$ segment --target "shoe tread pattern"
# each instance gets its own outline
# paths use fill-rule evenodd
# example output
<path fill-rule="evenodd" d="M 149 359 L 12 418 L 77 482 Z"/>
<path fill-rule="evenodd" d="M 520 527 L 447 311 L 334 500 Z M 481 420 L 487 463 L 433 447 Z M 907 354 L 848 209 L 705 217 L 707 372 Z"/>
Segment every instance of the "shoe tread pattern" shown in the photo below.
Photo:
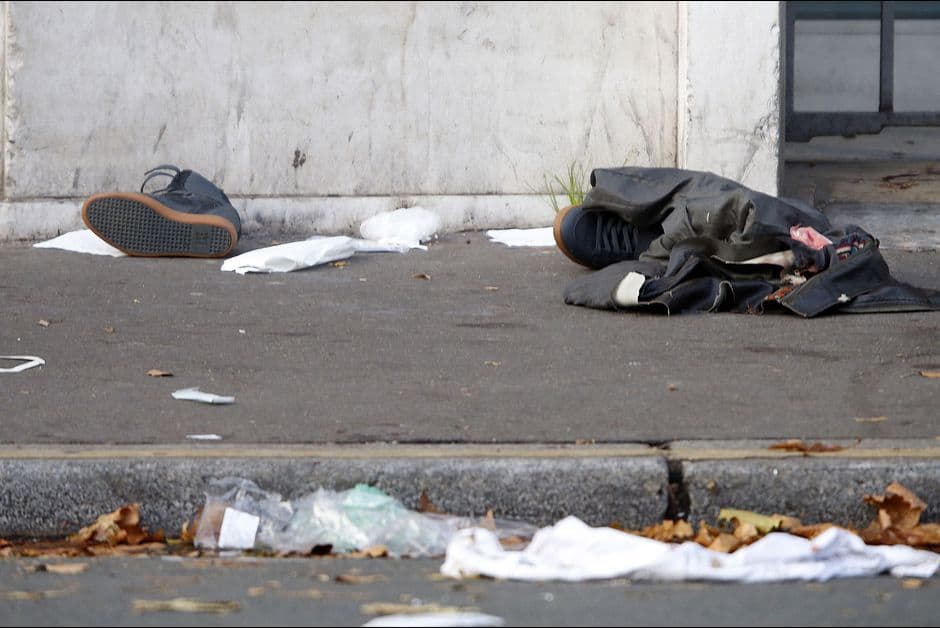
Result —
<path fill-rule="evenodd" d="M 118 248 L 132 255 L 220 256 L 232 246 L 231 236 L 227 230 L 215 225 L 186 223 L 172 220 L 155 211 L 145 203 L 135 200 L 116 197 L 104 197 L 90 201 L 86 213 L 89 222 L 99 234 Z"/>

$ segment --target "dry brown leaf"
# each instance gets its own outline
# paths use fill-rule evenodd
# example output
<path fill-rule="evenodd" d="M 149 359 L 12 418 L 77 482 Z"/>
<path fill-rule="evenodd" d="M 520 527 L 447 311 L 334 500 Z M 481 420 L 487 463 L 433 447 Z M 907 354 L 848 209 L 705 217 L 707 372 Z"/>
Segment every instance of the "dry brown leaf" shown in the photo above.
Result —
<path fill-rule="evenodd" d="M 184 521 L 181 527 L 181 531 L 180 540 L 184 543 L 193 544 L 198 531 L 198 526 L 201 516 L 202 509 L 200 508 L 193 517 L 192 520 Z"/>
<path fill-rule="evenodd" d="M 429 274 L 425 273 L 417 273 L 413 275 L 413 278 L 417 279 L 426 280 L 431 280 L 431 276 Z"/>
<path fill-rule="evenodd" d="M 95 523 L 82 529 L 78 532 L 68 537 L 70 542 L 78 544 L 90 542 L 115 544 L 124 541 L 127 537 L 127 530 L 139 526 L 139 504 L 127 504 L 110 513 L 99 516 Z"/>
<path fill-rule="evenodd" d="M 338 261 L 330 262 L 329 265 L 335 268 L 343 268 L 347 266 L 348 266 L 348 261 L 344 260 L 340 260 Z"/>
<path fill-rule="evenodd" d="M 262 586 L 254 586 L 247 589 L 247 594 L 251 597 L 259 597 L 265 595 L 267 589 Z"/>
<path fill-rule="evenodd" d="M 726 553 L 730 553 L 742 545 L 742 542 L 733 535 L 725 533 L 720 533 L 707 548 L 717 552 Z"/>
<path fill-rule="evenodd" d="M 43 558 L 56 557 L 64 557 L 73 558 L 84 554 L 82 548 L 71 545 L 64 545 L 61 543 L 39 543 L 26 546 L 22 546 L 8 549 L 14 550 L 15 555 L 23 557 L 39 557 Z"/>
<path fill-rule="evenodd" d="M 37 321 L 38 326 L 47 327 L 50 325 L 50 321 L 49 321 L 45 319 L 41 319 Z"/>
<path fill-rule="evenodd" d="M 681 520 L 675 521 L 667 519 L 660 523 L 648 526 L 641 531 L 639 535 L 649 538 L 665 542 L 670 542 L 687 540 L 692 539 L 695 534 L 693 528 L 687 521 Z"/>
<path fill-rule="evenodd" d="M 528 544 L 529 540 L 516 535 L 511 535 L 499 538 L 500 545 L 505 549 L 518 549 Z"/>
<path fill-rule="evenodd" d="M 936 379 L 940 378 L 940 371 L 934 371 L 924 370 L 919 372 L 920 375 L 925 378 Z"/>
<path fill-rule="evenodd" d="M 85 572 L 88 567 L 88 563 L 55 563 L 53 564 L 44 564 L 42 570 L 47 572 L 62 575 L 76 575 Z"/>
<path fill-rule="evenodd" d="M 734 530 L 733 536 L 744 543 L 749 543 L 755 540 L 761 536 L 756 527 L 751 523 L 744 522 L 737 525 Z"/>
<path fill-rule="evenodd" d="M 575 440 L 575 445 L 592 445 L 596 444 L 596 440 L 594 439 L 582 439 L 580 438 Z"/>
<path fill-rule="evenodd" d="M 699 521 L 699 529 L 693 540 L 695 542 L 704 547 L 708 547 L 717 539 L 720 534 L 720 530 L 707 524 L 703 521 Z"/>
<path fill-rule="evenodd" d="M 719 513 L 718 517 L 719 521 L 734 521 L 737 526 L 748 524 L 752 525 L 756 531 L 765 534 L 779 528 L 781 524 L 781 518 L 778 516 L 767 516 L 755 512 L 743 510 L 726 508 L 722 508 Z"/>
<path fill-rule="evenodd" d="M 94 556 L 122 556 L 161 553 L 166 551 L 167 547 L 165 543 L 144 543 L 136 545 L 129 545 L 125 544 L 115 545 L 102 544 L 94 545 L 90 545 L 85 548 L 85 552 Z"/>
<path fill-rule="evenodd" d="M 919 589 L 925 584 L 924 580 L 916 578 L 906 578 L 901 581 L 902 588 L 907 589 Z"/>
<path fill-rule="evenodd" d="M 487 291 L 498 291 L 499 289 L 499 287 L 495 286 L 484 286 L 484 288 L 483 289 Z"/>
<path fill-rule="evenodd" d="M 381 544 L 368 547 L 363 550 L 351 552 L 344 555 L 344 557 L 353 558 L 379 558 L 388 556 L 388 548 L 384 545 Z M 331 548 L 333 546 L 326 546 Z"/>
<path fill-rule="evenodd" d="M 429 499 L 426 489 L 422 489 L 419 500 L 418 512 L 425 513 L 432 513 L 441 514 L 442 511 L 437 508 Z"/>
<path fill-rule="evenodd" d="M 859 534 L 866 543 L 872 544 L 895 545 L 907 545 L 913 547 L 936 549 L 940 546 L 940 524 L 933 523 L 921 524 L 909 529 L 895 528 L 882 529 L 876 520 Z"/>
<path fill-rule="evenodd" d="M 826 522 L 822 523 L 795 526 L 789 530 L 790 533 L 799 536 L 810 539 L 814 538 L 831 527 L 835 527 L 833 523 Z"/>
<path fill-rule="evenodd" d="M 893 482 L 885 489 L 885 495 L 880 496 L 870 495 L 864 496 L 864 500 L 869 504 L 878 508 L 877 524 L 883 529 L 893 528 L 906 529 L 912 528 L 918 524 L 921 514 L 926 508 L 926 504 L 910 491 L 897 482 Z"/>
<path fill-rule="evenodd" d="M 360 605 L 360 612 L 369 615 L 387 615 L 410 614 L 441 613 L 479 612 L 476 607 L 464 607 L 444 606 L 433 603 L 429 604 L 417 605 L 406 603 L 388 603 L 379 602 Z"/>
<path fill-rule="evenodd" d="M 276 594 L 280 597 L 289 598 L 312 599 L 321 599 L 324 597 L 324 593 L 320 590 L 316 588 L 308 588 L 310 589 L 294 590 L 279 590 Z"/>
<path fill-rule="evenodd" d="M 153 612 L 178 612 L 223 614 L 241 610 L 241 604 L 236 601 L 204 601 L 192 598 L 176 598 L 169 600 L 142 600 L 138 599 L 133 601 L 133 610 L 138 613 Z"/>
<path fill-rule="evenodd" d="M 801 439 L 789 439 L 789 440 L 774 444 L 769 446 L 768 449 L 777 450 L 794 451 L 806 453 L 834 452 L 843 450 L 845 447 L 838 445 L 829 445 L 819 442 L 808 444 L 804 443 Z"/>
<path fill-rule="evenodd" d="M 909 537 L 912 542 L 908 544 L 919 546 L 940 546 L 940 524 L 935 523 L 919 524 L 909 531 Z"/>
<path fill-rule="evenodd" d="M 0 599 L 15 600 L 24 600 L 35 601 L 47 599 L 52 599 L 70 595 L 78 590 L 77 585 L 71 585 L 61 589 L 30 591 L 8 591 L 0 592 Z"/>
<path fill-rule="evenodd" d="M 172 377 L 174 373 L 170 372 L 161 370 L 159 369 L 153 368 L 147 371 L 147 375 L 151 377 Z"/>
<path fill-rule="evenodd" d="M 770 517 L 779 520 L 779 529 L 783 531 L 788 531 L 794 528 L 801 526 L 802 524 L 801 520 L 795 517 L 788 516 L 775 513 Z"/>
<path fill-rule="evenodd" d="M 386 577 L 381 574 L 369 574 L 363 575 L 355 573 L 338 574 L 335 579 L 338 582 L 345 584 L 365 584 L 385 581 Z"/>
<path fill-rule="evenodd" d="M 667 390 L 670 391 L 674 391 L 678 390 L 678 385 L 674 383 L 671 383 L 667 384 Z"/>
<path fill-rule="evenodd" d="M 111 334 L 115 333 L 115 329 L 112 325 L 108 325 L 103 328 L 104 333 Z"/>

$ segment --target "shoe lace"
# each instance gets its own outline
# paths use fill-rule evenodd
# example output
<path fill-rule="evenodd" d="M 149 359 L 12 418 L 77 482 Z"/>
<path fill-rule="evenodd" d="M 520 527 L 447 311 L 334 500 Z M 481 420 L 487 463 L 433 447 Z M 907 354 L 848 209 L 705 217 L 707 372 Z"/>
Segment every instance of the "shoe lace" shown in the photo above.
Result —
<path fill-rule="evenodd" d="M 144 193 L 144 188 L 149 181 L 156 177 L 163 176 L 170 177 L 171 181 L 164 187 L 158 190 L 153 191 L 152 193 L 159 193 L 169 191 L 173 186 L 173 182 L 180 173 L 180 169 L 174 165 L 168 164 L 164 164 L 151 169 L 144 173 L 145 177 L 140 188 L 141 193 Z"/>
<path fill-rule="evenodd" d="M 604 212 L 599 215 L 596 224 L 595 240 L 597 249 L 615 252 L 633 251 L 635 249 L 634 232 L 630 224 L 618 215 L 611 212 Z"/>

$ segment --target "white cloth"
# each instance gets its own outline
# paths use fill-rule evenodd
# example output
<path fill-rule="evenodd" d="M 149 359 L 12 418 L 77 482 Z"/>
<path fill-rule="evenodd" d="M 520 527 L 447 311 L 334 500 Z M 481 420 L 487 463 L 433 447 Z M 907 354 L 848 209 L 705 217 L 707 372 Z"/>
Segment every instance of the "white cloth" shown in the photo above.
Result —
<path fill-rule="evenodd" d="M 811 540 L 784 533 L 771 533 L 751 545 L 729 554 L 712 551 L 691 541 L 678 545 L 661 542 L 607 528 L 591 528 L 575 517 L 567 517 L 555 525 L 539 530 L 528 547 L 520 551 L 505 551 L 491 532 L 478 528 L 459 531 L 449 543 L 441 574 L 456 578 L 482 575 L 501 579 L 575 581 L 621 577 L 658 580 L 708 580 L 754 582 L 801 580 L 823 581 L 839 577 L 869 576 L 887 572 L 900 577 L 931 577 L 940 565 L 940 555 L 906 546 L 868 546 L 858 536 L 842 528 L 831 528 Z"/>
<path fill-rule="evenodd" d="M 413 248 L 428 249 L 420 243 L 428 241 L 441 230 L 442 222 L 439 214 L 418 206 L 380 213 L 362 222 L 360 226 L 360 233 L 363 239 L 373 241 L 383 245 Z"/>
<path fill-rule="evenodd" d="M 221 271 L 233 271 L 239 274 L 245 274 L 251 272 L 288 272 L 351 257 L 356 251 L 358 247 L 352 238 L 345 236 L 319 237 L 257 249 L 226 259 L 221 266 Z"/>
<path fill-rule="evenodd" d="M 492 241 L 504 244 L 511 247 L 523 246 L 536 247 L 553 247 L 556 245 L 553 232 L 553 227 L 545 227 L 543 228 L 519 229 L 487 230 L 486 234 Z"/>
<path fill-rule="evenodd" d="M 34 248 L 52 248 L 84 253 L 117 257 L 125 256 L 126 254 L 106 242 L 89 229 L 81 229 L 66 233 L 52 239 L 34 244 Z"/>
<path fill-rule="evenodd" d="M 221 271 L 233 271 L 239 274 L 285 272 L 303 269 L 351 257 L 355 252 L 406 252 L 410 247 L 364 240 L 343 236 L 326 237 L 322 236 L 315 236 L 305 240 L 256 249 L 225 260 L 221 266 Z"/>

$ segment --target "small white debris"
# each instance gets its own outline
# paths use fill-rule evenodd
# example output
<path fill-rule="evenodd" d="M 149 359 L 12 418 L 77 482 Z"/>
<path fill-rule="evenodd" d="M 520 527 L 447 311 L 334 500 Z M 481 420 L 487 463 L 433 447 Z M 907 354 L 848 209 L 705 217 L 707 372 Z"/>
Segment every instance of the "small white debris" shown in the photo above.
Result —
<path fill-rule="evenodd" d="M 22 363 L 12 367 L 6 368 L 0 368 L 0 373 L 17 373 L 37 366 L 41 366 L 45 364 L 45 361 L 41 358 L 34 356 L 10 355 L 12 356 L 0 356 L 0 360 L 19 360 L 23 361 Z M 20 341 L 19 337 L 16 341 Z"/>
<path fill-rule="evenodd" d="M 211 393 L 207 393 L 200 391 L 198 387 L 193 387 L 176 391 L 172 393 L 172 398 L 180 400 L 188 400 L 211 404 L 232 404 L 235 400 L 234 396 L 222 396 Z"/>
<path fill-rule="evenodd" d="M 186 436 L 187 439 L 205 441 L 218 441 L 222 440 L 222 436 L 215 434 L 191 434 Z"/>

